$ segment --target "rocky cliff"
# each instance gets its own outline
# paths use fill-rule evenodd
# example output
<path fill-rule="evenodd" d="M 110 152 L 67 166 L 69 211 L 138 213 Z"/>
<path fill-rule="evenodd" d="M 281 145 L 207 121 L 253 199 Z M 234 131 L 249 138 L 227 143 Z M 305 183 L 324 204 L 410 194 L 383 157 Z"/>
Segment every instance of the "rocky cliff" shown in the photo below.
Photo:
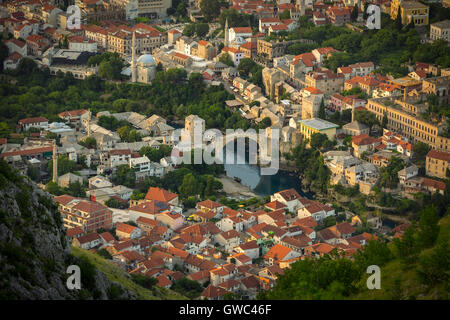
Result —
<path fill-rule="evenodd" d="M 105 260 L 100 263 L 108 264 L 108 270 L 114 270 L 114 281 L 111 281 L 109 275 L 99 270 L 98 266 L 99 262 L 92 263 L 88 255 L 79 256 L 73 255 L 57 207 L 49 194 L 39 188 L 26 177 L 16 174 L 4 161 L 0 159 L 0 299 L 138 299 L 142 298 L 153 299 L 164 299 L 168 290 L 157 288 L 147 290 L 132 283 L 127 274 Z M 81 269 L 81 290 L 69 290 L 66 286 L 66 281 L 69 276 L 66 272 L 68 265 L 78 265 Z M 132 284 L 129 289 L 122 283 Z"/>

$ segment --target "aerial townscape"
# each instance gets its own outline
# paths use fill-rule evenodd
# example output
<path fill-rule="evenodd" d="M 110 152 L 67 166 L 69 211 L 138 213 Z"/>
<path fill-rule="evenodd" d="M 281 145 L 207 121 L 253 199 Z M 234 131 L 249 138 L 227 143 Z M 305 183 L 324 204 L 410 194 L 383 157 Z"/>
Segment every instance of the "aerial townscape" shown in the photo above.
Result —
<path fill-rule="evenodd" d="M 450 155 L 450 0 L 439 0 L 13 0 L 0 2 L 0 288 L 0 299 L 170 299 L 213 300 L 300 299 L 449 299 Z M 190 142 L 209 130 L 254 130 L 267 138 L 279 137 L 279 170 L 271 176 L 260 173 L 266 165 L 249 163 L 249 140 L 245 140 L 244 164 L 190 164 L 180 159 L 194 157 L 192 145 L 180 147 L 176 134 L 182 130 Z M 81 290 L 66 289 L 67 266 L 76 264 L 82 269 Z M 366 269 L 372 264 L 381 268 L 381 288 L 369 288 Z M 378 7 L 379 29 L 371 27 L 369 5 Z"/>

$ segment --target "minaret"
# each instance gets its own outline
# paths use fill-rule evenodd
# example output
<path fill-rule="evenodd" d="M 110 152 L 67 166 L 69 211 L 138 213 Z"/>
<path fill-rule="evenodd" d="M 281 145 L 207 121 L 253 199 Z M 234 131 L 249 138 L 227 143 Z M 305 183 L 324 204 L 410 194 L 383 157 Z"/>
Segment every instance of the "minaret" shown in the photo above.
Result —
<path fill-rule="evenodd" d="M 133 31 L 132 42 L 132 58 L 131 69 L 131 73 L 132 75 L 131 80 L 133 83 L 137 81 L 136 58 L 135 54 L 136 48 L 136 42 L 135 35 L 135 31 Z"/>
<path fill-rule="evenodd" d="M 91 128 L 90 124 L 91 120 L 91 112 L 89 108 L 88 112 L 87 127 L 87 136 L 90 137 L 91 135 Z"/>
<path fill-rule="evenodd" d="M 229 45 L 229 37 L 228 24 L 228 20 L 226 17 L 225 28 L 224 30 L 225 34 L 224 47 L 228 47 Z"/>
<path fill-rule="evenodd" d="M 303 16 L 305 15 L 305 11 L 306 7 L 305 0 L 301 0 L 301 1 L 300 5 L 301 3 L 300 11 L 301 11 L 300 15 Z"/>
<path fill-rule="evenodd" d="M 57 151 L 56 140 L 54 140 L 53 143 L 53 153 L 52 157 L 53 163 L 53 176 L 52 181 L 56 183 L 57 183 L 58 176 L 57 165 Z"/>

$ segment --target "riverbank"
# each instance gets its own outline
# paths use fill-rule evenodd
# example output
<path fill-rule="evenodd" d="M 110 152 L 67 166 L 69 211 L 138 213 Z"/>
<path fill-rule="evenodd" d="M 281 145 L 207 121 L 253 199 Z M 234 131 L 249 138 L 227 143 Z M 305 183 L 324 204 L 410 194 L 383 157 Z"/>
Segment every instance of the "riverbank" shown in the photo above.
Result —
<path fill-rule="evenodd" d="M 249 187 L 237 182 L 233 179 L 225 175 L 221 175 L 218 179 L 223 185 L 223 191 L 230 197 L 240 199 L 246 199 L 255 197 L 259 197 L 257 194 L 252 191 Z"/>

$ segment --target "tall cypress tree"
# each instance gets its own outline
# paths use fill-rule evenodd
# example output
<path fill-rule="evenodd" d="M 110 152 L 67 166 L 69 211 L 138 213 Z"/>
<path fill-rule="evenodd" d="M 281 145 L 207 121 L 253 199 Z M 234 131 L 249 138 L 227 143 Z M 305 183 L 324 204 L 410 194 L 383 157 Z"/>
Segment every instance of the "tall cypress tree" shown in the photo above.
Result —
<path fill-rule="evenodd" d="M 399 6 L 397 15 L 395 23 L 396 27 L 398 31 L 401 31 L 402 27 L 402 23 L 401 12 L 400 6 Z"/>
<path fill-rule="evenodd" d="M 358 16 L 358 7 L 359 6 L 355 5 L 352 10 L 351 15 L 351 21 L 353 21 L 353 22 L 357 20 Z"/>
<path fill-rule="evenodd" d="M 318 117 L 322 119 L 325 119 L 326 117 L 324 102 L 324 99 L 322 98 L 319 110 Z"/>

